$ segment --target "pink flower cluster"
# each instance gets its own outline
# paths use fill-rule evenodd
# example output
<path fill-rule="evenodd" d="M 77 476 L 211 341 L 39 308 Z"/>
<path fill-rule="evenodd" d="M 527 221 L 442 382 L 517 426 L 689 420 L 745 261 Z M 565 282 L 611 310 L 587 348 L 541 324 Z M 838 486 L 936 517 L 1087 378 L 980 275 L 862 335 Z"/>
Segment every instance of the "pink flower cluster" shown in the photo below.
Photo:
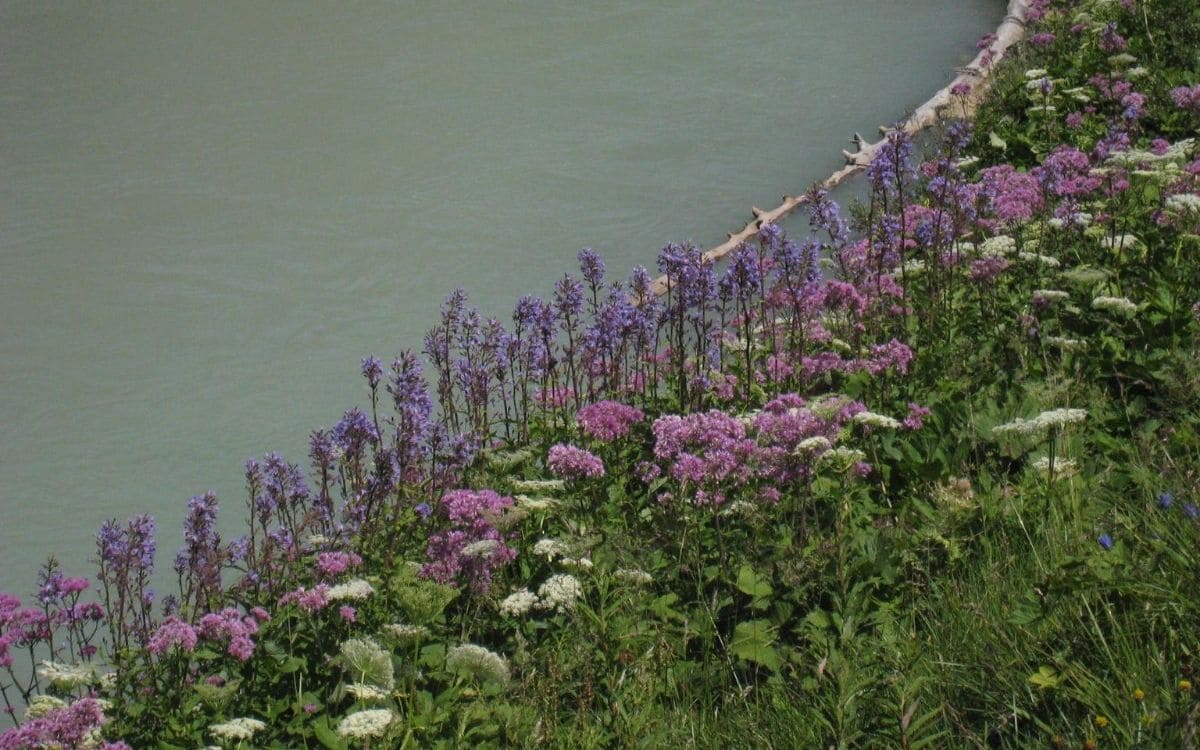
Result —
<path fill-rule="evenodd" d="M 641 410 L 615 401 L 605 400 L 585 407 L 578 412 L 576 418 L 578 424 L 586 436 L 606 443 L 625 436 L 629 433 L 633 425 L 643 420 L 645 415 Z"/>
<path fill-rule="evenodd" d="M 354 552 L 330 551 L 318 553 L 316 563 L 316 567 L 319 577 L 327 579 L 335 577 L 349 570 L 362 564 L 362 558 Z"/>
<path fill-rule="evenodd" d="M 447 493 L 442 497 L 441 506 L 452 525 L 450 529 L 435 533 L 428 538 L 427 555 L 430 561 L 422 567 L 420 575 L 441 583 L 455 585 L 465 581 L 474 591 L 483 592 L 490 588 L 494 573 L 516 557 L 516 551 L 507 545 L 503 536 L 495 524 L 500 515 L 514 503 L 511 497 L 502 496 L 490 489 L 477 490 L 459 489 Z M 484 554 L 471 555 L 463 554 L 469 545 L 487 540 L 496 545 Z"/>
<path fill-rule="evenodd" d="M 197 632 L 206 639 L 217 641 L 227 641 L 227 652 L 240 661 L 246 661 L 253 655 L 255 644 L 252 638 L 259 631 L 259 618 L 253 614 L 245 615 L 235 608 L 226 608 L 217 613 L 210 613 L 203 616 L 198 623 Z"/>
<path fill-rule="evenodd" d="M 1200 113 L 1200 84 L 1196 84 L 1192 86 L 1182 86 L 1172 89 L 1170 93 L 1172 100 L 1177 107 L 1195 112 Z"/>
<path fill-rule="evenodd" d="M 561 478 L 574 480 L 595 478 L 604 476 L 605 470 L 603 462 L 600 458 L 588 451 L 571 445 L 559 443 L 551 447 L 548 454 L 547 465 L 553 475 Z"/>
<path fill-rule="evenodd" d="M 184 652 L 192 653 L 198 642 L 199 636 L 194 627 L 175 615 L 170 615 L 162 622 L 149 640 L 147 648 L 151 654 L 160 655 L 173 648 L 177 647 Z"/>
<path fill-rule="evenodd" d="M 92 747 L 102 750 L 132 750 L 125 742 L 94 742 L 92 739 L 106 719 L 100 701 L 94 698 L 83 698 L 65 706 L 49 710 L 46 714 L 0 734 L 0 750 L 25 750 L 29 748 L 69 748 Z"/>
<path fill-rule="evenodd" d="M 324 608 L 328 603 L 327 595 L 330 587 L 322 582 L 310 589 L 301 586 L 294 590 L 283 595 L 278 602 L 280 607 L 294 603 L 305 613 L 312 614 Z"/>
<path fill-rule="evenodd" d="M 1008 163 L 982 170 L 980 174 L 983 193 L 994 216 L 1001 224 L 1018 224 L 1027 221 L 1042 208 L 1043 202 L 1040 187 L 1036 178 L 1029 174 L 1017 171 Z"/>
<path fill-rule="evenodd" d="M 6 593 L 0 593 L 0 667 L 9 667 L 13 664 L 12 647 L 27 647 L 50 638 L 51 623 L 45 612 L 40 609 L 21 606 L 20 598 Z"/>
<path fill-rule="evenodd" d="M 823 405 L 822 414 L 832 413 L 831 417 L 822 416 L 810 409 L 804 399 L 795 394 L 785 394 L 766 404 L 754 420 L 753 425 L 757 435 L 755 460 L 757 476 L 781 484 L 810 475 L 812 467 L 812 455 L 797 454 L 796 447 L 804 440 L 815 437 L 824 437 L 832 444 L 836 442 L 840 428 L 857 413 L 866 410 L 861 403 L 844 398 L 838 403 Z"/>
<path fill-rule="evenodd" d="M 810 380 L 830 372 L 838 372 L 846 374 L 865 372 L 875 375 L 890 371 L 902 374 L 906 373 L 914 357 L 912 349 L 898 340 L 894 339 L 883 344 L 878 344 L 871 347 L 867 356 L 854 358 L 848 358 L 831 351 L 824 351 L 811 356 L 801 357 L 801 369 Z"/>
<path fill-rule="evenodd" d="M 696 488 L 696 504 L 721 504 L 727 499 L 720 485 L 727 481 L 737 484 L 745 484 L 754 476 L 753 461 L 757 447 L 754 440 L 747 437 L 745 424 L 736 418 L 718 410 L 711 410 L 705 413 L 663 416 L 655 421 L 652 428 L 656 440 L 654 451 L 655 458 L 664 464 L 673 478 Z"/>

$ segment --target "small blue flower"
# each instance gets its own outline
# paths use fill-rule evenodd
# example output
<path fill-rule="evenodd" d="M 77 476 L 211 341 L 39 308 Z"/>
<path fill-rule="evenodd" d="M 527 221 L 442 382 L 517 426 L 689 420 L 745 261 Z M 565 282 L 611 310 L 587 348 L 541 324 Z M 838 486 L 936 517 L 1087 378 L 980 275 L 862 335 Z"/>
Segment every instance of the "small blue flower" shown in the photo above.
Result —
<path fill-rule="evenodd" d="M 1164 509 L 1170 508 L 1174 499 L 1173 494 L 1168 491 L 1164 491 L 1157 496 L 1157 503 L 1159 508 Z"/>
<path fill-rule="evenodd" d="M 1196 505 L 1192 503 L 1189 503 L 1184 506 L 1183 510 L 1190 518 L 1195 519 L 1200 517 L 1200 510 L 1198 510 Z"/>
<path fill-rule="evenodd" d="M 1097 540 L 1101 547 L 1105 550 L 1111 550 L 1113 543 L 1112 537 L 1107 533 L 1099 536 Z"/>
<path fill-rule="evenodd" d="M 414 511 L 423 518 L 427 518 L 432 512 L 431 507 L 426 503 L 422 502 L 414 507 Z"/>

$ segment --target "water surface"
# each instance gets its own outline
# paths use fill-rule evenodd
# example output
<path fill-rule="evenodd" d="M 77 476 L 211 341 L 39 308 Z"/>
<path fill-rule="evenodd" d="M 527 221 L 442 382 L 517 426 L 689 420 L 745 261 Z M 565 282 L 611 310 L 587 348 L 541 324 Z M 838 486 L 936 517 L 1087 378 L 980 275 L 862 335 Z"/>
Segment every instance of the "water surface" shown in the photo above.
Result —
<path fill-rule="evenodd" d="M 359 4 L 9 2 L 0 4 L 0 572 L 0 589 L 29 593 L 38 560 L 54 552 L 77 572 L 92 553 L 92 534 L 103 519 L 151 510 L 161 522 L 160 565 L 170 565 L 187 496 L 214 488 L 228 513 L 241 514 L 241 465 L 246 457 L 277 449 L 300 461 L 307 434 L 362 399 L 357 360 L 370 351 L 388 359 L 402 348 L 418 346 L 444 293 L 461 284 L 488 310 L 501 315 L 521 292 L 545 292 L 585 245 L 603 251 L 612 270 L 652 263 L 658 246 L 683 239 L 711 246 L 749 219 L 749 205 L 773 206 L 784 192 L 798 192 L 836 168 L 849 135 L 895 120 L 947 81 L 1004 13 L 1001 0 L 819 0 L 746 2 L 463 2 Z"/>

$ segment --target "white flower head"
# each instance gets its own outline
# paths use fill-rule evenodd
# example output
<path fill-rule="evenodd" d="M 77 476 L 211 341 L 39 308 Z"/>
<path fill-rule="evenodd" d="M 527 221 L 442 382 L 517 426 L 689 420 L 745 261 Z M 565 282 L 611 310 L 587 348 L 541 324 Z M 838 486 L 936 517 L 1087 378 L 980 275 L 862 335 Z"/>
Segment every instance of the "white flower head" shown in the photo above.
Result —
<path fill-rule="evenodd" d="M 383 736 L 395 717 L 393 712 L 388 709 L 368 709 L 353 713 L 342 719 L 336 730 L 340 736 L 356 739 L 363 739 Z"/>
<path fill-rule="evenodd" d="M 1053 336 L 1048 336 L 1043 339 L 1046 344 L 1056 347 L 1064 351 L 1076 351 L 1083 348 L 1086 344 L 1084 341 L 1072 338 Z"/>
<path fill-rule="evenodd" d="M 388 692 L 376 686 L 364 683 L 353 683 L 346 686 L 345 690 L 359 700 L 370 701 L 381 701 L 386 700 L 389 696 Z"/>
<path fill-rule="evenodd" d="M 426 626 L 401 623 L 391 623 L 383 626 L 383 630 L 389 635 L 401 643 L 410 643 L 419 641 L 430 634 L 429 630 Z"/>
<path fill-rule="evenodd" d="M 1132 315 L 1136 313 L 1138 309 L 1138 305 L 1125 297 L 1097 296 L 1092 301 L 1092 308 L 1098 310 L 1107 311 L 1111 311 L 1126 315 Z"/>
<path fill-rule="evenodd" d="M 532 549 L 534 555 L 546 557 L 549 561 L 553 561 L 555 558 L 563 556 L 569 551 L 566 545 L 554 538 L 542 538 L 535 543 Z"/>
<path fill-rule="evenodd" d="M 1103 238 L 1101 241 L 1102 246 L 1111 250 L 1117 250 L 1132 249 L 1141 244 L 1140 239 L 1134 235 L 1125 233 Z"/>
<path fill-rule="evenodd" d="M 538 493 L 543 492 L 548 493 L 562 490 L 565 486 L 565 481 L 554 479 L 552 480 L 512 480 L 511 483 L 515 492 L 524 493 Z"/>
<path fill-rule="evenodd" d="M 509 668 L 506 660 L 497 654 L 481 646 L 473 644 L 462 644 L 451 649 L 446 658 L 446 666 L 449 671 L 469 676 L 481 682 L 507 683 L 509 679 Z"/>
<path fill-rule="evenodd" d="M 1170 196 L 1165 200 L 1165 205 L 1168 210 L 1178 214 L 1195 213 L 1200 213 L 1200 195 L 1189 193 L 1182 193 Z"/>
<path fill-rule="evenodd" d="M 853 417 L 853 422 L 871 427 L 883 429 L 895 429 L 899 428 L 901 423 L 897 420 L 891 417 L 868 411 L 857 412 Z"/>
<path fill-rule="evenodd" d="M 984 256 L 1000 257 L 1009 255 L 1016 251 L 1016 241 L 1012 237 L 1005 235 L 999 235 L 985 239 L 979 247 L 980 254 Z"/>
<path fill-rule="evenodd" d="M 813 436 L 800 441 L 797 445 L 796 450 L 798 452 L 810 453 L 821 452 L 828 450 L 832 447 L 830 440 L 823 436 Z"/>
<path fill-rule="evenodd" d="M 543 510 L 550 509 L 559 503 L 555 498 L 540 496 L 534 496 L 519 494 L 515 496 L 517 507 L 528 511 Z"/>
<path fill-rule="evenodd" d="M 32 696 L 27 706 L 25 713 L 25 718 L 27 721 L 44 716 L 51 711 L 65 707 L 66 703 L 62 699 L 46 694 L 41 694 Z"/>
<path fill-rule="evenodd" d="M 483 539 L 469 544 L 462 548 L 461 554 L 466 557 L 473 558 L 490 558 L 500 546 L 499 540 L 491 539 Z"/>
<path fill-rule="evenodd" d="M 650 574 L 640 569 L 632 569 L 620 568 L 614 571 L 614 577 L 622 581 L 636 585 L 648 585 L 653 583 L 653 576 Z"/>
<path fill-rule="evenodd" d="M 216 737 L 228 740 L 242 740 L 249 739 L 255 734 L 266 728 L 266 724 L 262 721 L 251 718 L 235 718 L 226 722 L 209 725 L 209 732 Z"/>
<path fill-rule="evenodd" d="M 330 587 L 326 595 L 328 600 L 332 601 L 343 600 L 363 600 L 369 597 L 375 590 L 370 583 L 362 579 L 352 579 L 347 582 Z"/>
<path fill-rule="evenodd" d="M 1038 289 L 1033 291 L 1032 298 L 1035 303 L 1040 303 L 1045 304 L 1068 299 L 1070 295 L 1067 291 L 1048 289 Z"/>
<path fill-rule="evenodd" d="M 524 588 L 511 594 L 502 601 L 499 606 L 500 613 L 506 616 L 516 618 L 520 617 L 526 614 L 539 603 L 537 595 Z"/>
<path fill-rule="evenodd" d="M 75 665 L 63 664 L 51 661 L 42 661 L 37 668 L 37 675 L 58 688 L 69 690 L 88 684 L 96 680 L 96 673 L 93 667 L 86 665 Z"/>
<path fill-rule="evenodd" d="M 577 578 L 568 574 L 558 574 L 550 577 L 539 587 L 538 594 L 540 600 L 539 607 L 546 609 L 552 609 L 558 612 L 568 612 L 573 611 L 577 600 L 582 596 L 582 587 Z"/>

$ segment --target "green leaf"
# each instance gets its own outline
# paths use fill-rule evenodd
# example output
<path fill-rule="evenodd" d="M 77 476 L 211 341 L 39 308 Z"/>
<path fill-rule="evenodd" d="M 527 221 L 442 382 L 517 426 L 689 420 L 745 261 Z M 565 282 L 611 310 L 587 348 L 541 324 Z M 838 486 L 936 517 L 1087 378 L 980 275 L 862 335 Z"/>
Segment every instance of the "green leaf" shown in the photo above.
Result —
<path fill-rule="evenodd" d="M 1061 679 L 1060 674 L 1053 667 L 1042 665 L 1037 672 L 1031 675 L 1027 680 L 1032 684 L 1044 689 L 1051 689 L 1059 686 Z"/>
<path fill-rule="evenodd" d="M 347 746 L 343 738 L 334 731 L 329 725 L 327 717 L 322 717 L 316 721 L 312 725 L 314 735 L 319 742 L 326 748 L 330 750 L 346 750 Z"/>
<path fill-rule="evenodd" d="M 1001 138 L 993 131 L 989 133 L 989 144 L 993 147 L 1005 152 L 1007 149 L 1007 144 L 1005 140 Z"/>
<path fill-rule="evenodd" d="M 774 629 L 767 620 L 755 620 L 741 623 L 736 626 L 731 647 L 732 653 L 738 657 L 767 667 L 773 670 L 777 670 L 781 663 L 781 659 L 773 644 L 775 640 Z"/>
<path fill-rule="evenodd" d="M 736 586 L 742 592 L 752 597 L 754 606 L 758 606 L 773 593 L 773 589 L 768 581 L 748 564 L 744 564 L 739 568 Z"/>

